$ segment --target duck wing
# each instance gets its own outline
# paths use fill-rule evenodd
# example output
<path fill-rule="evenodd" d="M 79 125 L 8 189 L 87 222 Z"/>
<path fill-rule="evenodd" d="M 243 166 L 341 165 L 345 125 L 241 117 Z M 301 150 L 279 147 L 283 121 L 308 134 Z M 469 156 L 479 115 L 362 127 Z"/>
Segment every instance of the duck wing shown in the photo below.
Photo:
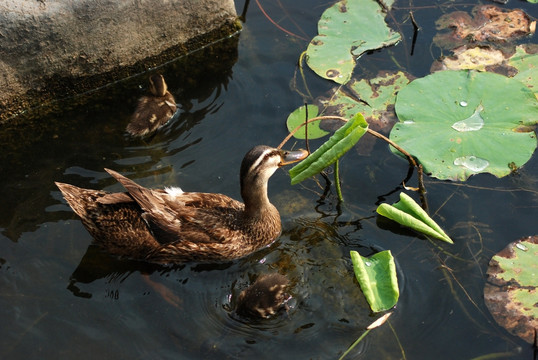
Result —
<path fill-rule="evenodd" d="M 132 197 L 139 205 L 144 212 L 142 216 L 150 226 L 160 244 L 179 242 L 177 241 L 196 243 L 223 243 L 228 239 L 234 237 L 234 232 L 238 231 L 235 225 L 238 218 L 244 208 L 243 204 L 224 195 L 192 192 L 192 193 L 171 194 L 163 190 L 152 190 L 139 185 L 126 177 L 110 169 L 105 169 L 108 173 L 121 183 Z"/>

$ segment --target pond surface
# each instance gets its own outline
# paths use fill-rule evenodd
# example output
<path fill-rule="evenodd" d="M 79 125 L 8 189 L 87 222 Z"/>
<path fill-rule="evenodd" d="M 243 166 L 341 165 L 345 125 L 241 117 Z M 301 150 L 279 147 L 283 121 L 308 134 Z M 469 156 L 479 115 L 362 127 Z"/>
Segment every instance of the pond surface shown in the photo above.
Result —
<path fill-rule="evenodd" d="M 271 246 L 245 258 L 225 264 L 206 265 L 188 264 L 166 268 L 115 259 L 91 246 L 92 239 L 54 185 L 54 180 L 88 188 L 123 191 L 102 168 L 113 168 L 147 187 L 181 186 L 184 190 L 218 192 L 239 198 L 239 166 L 244 154 L 256 144 L 278 145 L 287 134 L 285 118 L 304 101 L 290 85 L 300 53 L 307 47 L 307 41 L 281 31 L 268 20 L 256 1 L 251 1 L 242 33 L 224 42 L 226 53 L 206 48 L 201 53 L 204 60 L 194 68 L 187 58 L 160 68 L 181 108 L 180 116 L 150 139 L 131 139 L 123 133 L 138 97 L 146 91 L 148 73 L 111 86 L 83 105 L 70 106 L 71 101 L 57 103 L 60 110 L 54 115 L 34 116 L 34 120 L 1 129 L 4 150 L 0 156 L 2 203 L 0 210 L 0 358 L 5 359 L 218 359 L 229 358 L 288 359 L 334 359 L 341 355 L 373 320 L 352 271 L 348 251 L 357 250 L 364 256 L 390 248 L 397 262 L 401 297 L 388 323 L 370 333 L 347 358 L 366 359 L 467 359 L 490 354 L 502 354 L 498 358 L 532 359 L 532 347 L 496 325 L 483 302 L 485 272 L 490 257 L 516 239 L 535 234 L 538 211 L 538 160 L 536 155 L 516 174 L 500 179 L 487 175 L 474 176 L 464 184 L 425 179 L 430 213 L 454 240 L 455 246 L 434 243 L 376 217 L 375 210 L 379 202 L 395 203 L 408 170 L 407 163 L 391 154 L 386 145 L 377 142 L 367 157 L 351 150 L 341 162 L 342 191 L 346 202 L 339 205 L 333 187 L 326 196 L 313 180 L 292 187 L 286 171 L 279 171 L 270 179 L 269 196 L 282 214 L 283 235 Z M 407 17 L 411 2 L 397 2 L 391 25 L 404 33 L 405 43 L 364 56 L 355 72 L 360 76 L 375 75 L 378 70 L 398 70 L 397 62 L 416 77 L 427 75 L 432 61 L 442 52 L 431 45 L 436 17 L 451 10 L 470 10 L 475 1 L 412 1 L 415 18 L 422 28 L 412 57 L 408 54 L 414 29 Z M 278 272 L 289 276 L 293 298 L 288 312 L 267 320 L 249 321 L 232 314 L 236 297 L 259 273 Z M 315 36 L 318 17 L 331 3 L 324 1 L 263 1 L 258 2 L 278 25 L 307 40 Z M 332 86 L 307 72 L 310 90 L 320 96 Z M 536 17 L 538 5 L 511 1 Z M 286 145 L 305 146 L 292 140 Z M 238 2 L 239 14 L 244 2 Z"/>

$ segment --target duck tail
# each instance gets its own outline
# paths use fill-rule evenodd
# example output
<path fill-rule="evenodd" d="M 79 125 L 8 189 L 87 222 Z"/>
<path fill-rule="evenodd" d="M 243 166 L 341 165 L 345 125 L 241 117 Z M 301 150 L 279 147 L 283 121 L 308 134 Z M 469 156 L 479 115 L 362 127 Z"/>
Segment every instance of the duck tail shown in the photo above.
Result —
<path fill-rule="evenodd" d="M 64 183 L 58 182 L 54 182 L 59 189 L 67 202 L 72 209 L 79 217 L 83 218 L 87 218 L 87 211 L 81 200 L 87 196 L 87 190 L 76 186 Z"/>
<path fill-rule="evenodd" d="M 139 191 L 139 189 L 144 187 L 139 185 L 135 182 L 132 180 L 113 170 L 105 168 L 104 170 L 106 171 L 113 177 L 130 193 L 132 192 L 130 191 Z"/>

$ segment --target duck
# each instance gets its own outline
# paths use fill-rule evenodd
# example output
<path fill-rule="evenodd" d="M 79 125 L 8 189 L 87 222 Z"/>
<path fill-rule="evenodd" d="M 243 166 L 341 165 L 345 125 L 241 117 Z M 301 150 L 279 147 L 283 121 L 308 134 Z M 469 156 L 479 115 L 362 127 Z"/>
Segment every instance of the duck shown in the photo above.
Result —
<path fill-rule="evenodd" d="M 138 101 L 137 107 L 126 129 L 129 134 L 136 137 L 142 137 L 152 133 L 165 124 L 172 118 L 176 111 L 177 107 L 174 97 L 169 91 L 163 76 L 160 74 L 154 74 L 149 79 L 149 94 L 141 97 Z"/>
<path fill-rule="evenodd" d="M 286 291 L 289 284 L 287 277 L 278 273 L 272 273 L 270 274 L 263 274 L 259 276 L 254 283 L 241 292 L 237 299 L 236 312 L 240 316 L 248 318 L 268 318 L 276 314 L 282 309 L 287 309 L 287 302 L 292 298 Z"/>
<path fill-rule="evenodd" d="M 109 254 L 131 259 L 161 264 L 180 264 L 186 262 L 224 262 L 243 257 L 271 244 L 281 233 L 281 219 L 278 211 L 268 198 L 267 188 L 269 179 L 278 168 L 301 160 L 309 156 L 306 150 L 287 151 L 259 144 L 248 151 L 241 163 L 240 174 L 241 202 L 222 194 L 197 192 L 185 192 L 179 188 L 149 189 L 110 169 L 104 169 L 125 188 L 125 192 L 112 193 L 100 190 L 86 189 L 59 182 L 55 183 L 70 207 L 77 214 L 97 245 Z"/>

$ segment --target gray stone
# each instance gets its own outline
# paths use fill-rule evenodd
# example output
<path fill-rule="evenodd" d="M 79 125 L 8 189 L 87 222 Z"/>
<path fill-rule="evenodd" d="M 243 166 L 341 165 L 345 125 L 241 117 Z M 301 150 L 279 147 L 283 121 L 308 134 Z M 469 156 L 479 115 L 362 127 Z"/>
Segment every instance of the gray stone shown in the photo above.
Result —
<path fill-rule="evenodd" d="M 0 123 L 27 108 L 56 99 L 78 94 L 140 72 L 236 32 L 239 28 L 233 0 L 5 0 L 0 3 Z"/>

